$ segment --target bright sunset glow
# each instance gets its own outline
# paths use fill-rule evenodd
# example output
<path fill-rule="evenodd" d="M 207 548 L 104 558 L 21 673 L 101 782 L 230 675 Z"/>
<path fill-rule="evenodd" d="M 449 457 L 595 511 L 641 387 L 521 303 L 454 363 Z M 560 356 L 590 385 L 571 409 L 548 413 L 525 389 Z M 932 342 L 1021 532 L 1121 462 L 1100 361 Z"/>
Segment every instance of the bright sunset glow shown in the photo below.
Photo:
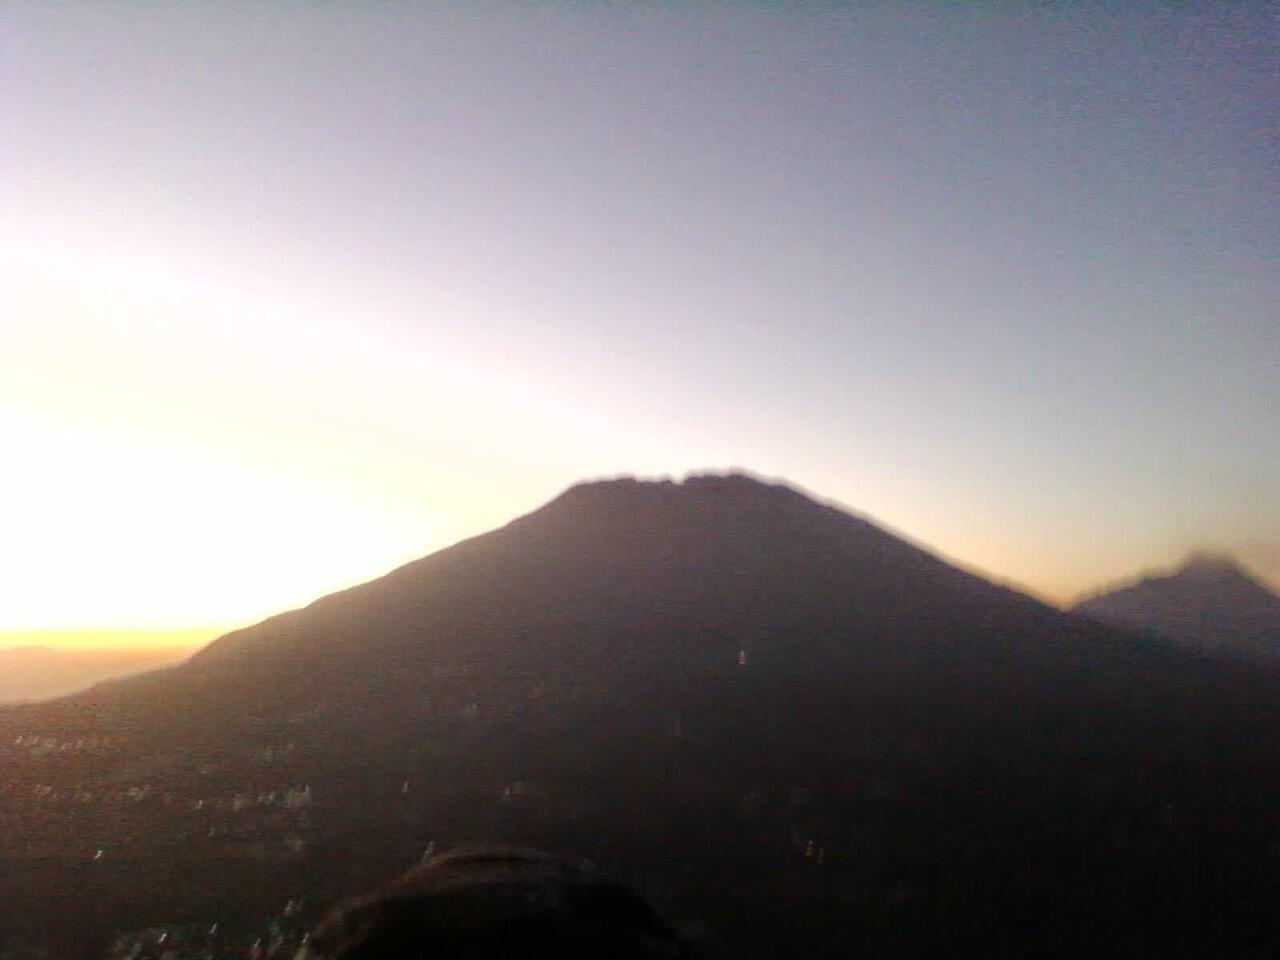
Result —
<path fill-rule="evenodd" d="M 35 630 L 71 646 L 141 630 L 190 639 L 306 602 L 525 513 L 581 478 L 741 466 L 830 496 L 958 562 L 1056 601 L 1202 547 L 1228 551 L 1280 585 L 1280 375 L 1277 167 L 1256 91 L 1275 73 L 1226 20 L 1141 11 L 1097 31 L 1050 9 L 962 16 L 946 5 L 851 15 L 837 7 L 810 10 L 358 4 L 49 5 L 6 6 L 0 216 L 0 645 Z"/>
<path fill-rule="evenodd" d="M 142 627 L 63 629 L 11 630 L 0 631 L 0 647 L 45 647 L 72 650 L 141 650 L 173 648 L 187 650 L 198 648 L 234 627 L 230 623 L 215 626 L 171 628 Z"/>

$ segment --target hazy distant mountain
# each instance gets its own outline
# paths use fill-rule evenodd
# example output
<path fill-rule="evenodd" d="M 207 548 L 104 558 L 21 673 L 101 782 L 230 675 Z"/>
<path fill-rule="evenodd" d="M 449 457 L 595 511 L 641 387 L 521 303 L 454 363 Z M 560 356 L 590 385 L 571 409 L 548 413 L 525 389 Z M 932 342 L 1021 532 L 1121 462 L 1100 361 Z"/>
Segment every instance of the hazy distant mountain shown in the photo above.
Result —
<path fill-rule="evenodd" d="M 392 876 L 431 842 L 497 840 L 571 851 L 623 870 L 679 920 L 705 920 L 712 956 L 956 954 L 1060 955 L 1064 943 L 1140 949 L 1160 938 L 1193 952 L 1273 934 L 1280 771 L 1280 690 L 1270 676 L 1068 615 L 954 567 L 866 521 L 786 488 L 739 476 L 698 476 L 680 483 L 619 480 L 578 485 L 533 513 L 366 583 L 219 639 L 181 666 L 105 685 L 55 703 L 0 711 L 0 765 L 15 785 L 6 842 L 32 850 L 32 871 L 8 889 L 0 872 L 0 933 L 62 909 L 98 917 L 102 927 L 145 926 L 161 914 L 232 920 L 261 915 L 288 890 L 315 904 Z M 164 803 L 112 799 L 53 822 L 49 785 L 72 778 L 76 797 L 165 797 Z M 68 893 L 77 850 L 107 850 L 90 906 Z M 51 744 L 74 738 L 97 752 L 66 759 Z M 57 844 L 32 843 L 45 829 Z"/>
<path fill-rule="evenodd" d="M 1150 574 L 1134 582 L 1106 588 L 1075 606 L 1075 611 L 1114 626 L 1147 631 L 1184 643 L 1200 651 L 1236 654 L 1253 658 L 1280 659 L 1280 598 L 1257 581 L 1235 560 L 1222 556 L 1195 553 L 1173 572 Z"/>
<path fill-rule="evenodd" d="M 83 689 L 98 682 L 176 663 L 190 655 L 191 650 L 166 648 L 120 649 L 63 649 L 40 646 L 0 648 L 0 703 L 43 700 L 66 695 Z"/>

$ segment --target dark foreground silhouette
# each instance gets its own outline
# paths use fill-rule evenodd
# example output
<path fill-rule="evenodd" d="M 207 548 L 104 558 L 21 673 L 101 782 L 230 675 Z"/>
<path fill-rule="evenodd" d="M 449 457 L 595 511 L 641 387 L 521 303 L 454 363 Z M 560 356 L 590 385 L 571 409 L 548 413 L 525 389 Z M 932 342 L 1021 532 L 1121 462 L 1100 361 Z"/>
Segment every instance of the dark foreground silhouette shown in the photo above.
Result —
<path fill-rule="evenodd" d="M 621 884 L 598 875 L 587 865 L 578 866 L 537 851 L 514 848 L 460 849 L 437 857 L 380 891 L 337 907 L 322 923 L 299 955 L 299 960 L 397 960 L 413 958 L 558 958 L 617 958 L 621 960 L 676 960 L 693 956 L 646 902 Z"/>

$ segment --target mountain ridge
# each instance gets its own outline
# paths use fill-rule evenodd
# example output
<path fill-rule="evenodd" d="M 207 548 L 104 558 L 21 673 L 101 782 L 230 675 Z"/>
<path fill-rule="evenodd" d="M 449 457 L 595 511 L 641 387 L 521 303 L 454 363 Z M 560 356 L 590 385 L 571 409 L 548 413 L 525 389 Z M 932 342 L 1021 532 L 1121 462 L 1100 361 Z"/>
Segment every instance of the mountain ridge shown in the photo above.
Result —
<path fill-rule="evenodd" d="M 652 576 L 662 562 L 662 545 L 688 537 L 685 527 L 729 529 L 779 535 L 779 548 L 795 537 L 821 535 L 822 547 L 811 544 L 806 548 L 834 550 L 855 543 L 862 574 L 875 578 L 863 590 L 873 594 L 891 586 L 900 594 L 913 588 L 908 572 L 932 588 L 940 588 L 955 599 L 969 603 L 989 595 L 1045 617 L 1059 613 L 1037 599 L 965 569 L 843 507 L 817 499 L 783 482 L 760 479 L 739 471 L 705 472 L 690 473 L 682 482 L 618 477 L 575 484 L 538 508 L 488 532 L 461 541 L 396 568 L 377 578 L 321 597 L 303 607 L 281 613 L 221 636 L 191 657 L 190 668 L 198 669 L 228 656 L 238 659 L 263 651 L 273 635 L 280 644 L 298 626 L 314 619 L 326 620 L 346 603 L 425 603 L 434 593 L 439 601 L 451 595 L 447 584 L 438 584 L 439 573 L 470 564 L 469 558 L 488 549 L 525 559 L 519 568 L 527 572 L 529 562 L 542 562 L 535 545 L 553 541 L 562 549 L 588 549 L 599 558 L 601 543 L 585 543 L 582 530 L 623 524 L 634 541 L 645 544 L 644 563 L 630 563 L 633 576 Z M 885 567 L 899 574 L 891 585 L 879 575 Z"/>
<path fill-rule="evenodd" d="M 196 693 L 211 679 L 239 669 L 285 681 L 285 672 L 306 663 L 350 664 L 379 651 L 425 667 L 457 657 L 440 638 L 472 627 L 485 615 L 472 609 L 465 624 L 449 612 L 462 604 L 476 607 L 475 593 L 497 594 L 513 583 L 527 583 L 521 615 L 534 611 L 550 615 L 552 602 L 567 609 L 593 597 L 592 630 L 627 617 L 651 618 L 673 599 L 697 607 L 707 590 L 745 608 L 734 624 L 702 624 L 710 633 L 741 633 L 736 646 L 752 643 L 785 597 L 791 611 L 803 610 L 819 594 L 824 604 L 840 607 L 830 617 L 860 620 L 862 634 L 946 629 L 949 622 L 969 631 L 1046 634 L 1061 626 L 1071 633 L 1070 616 L 1033 597 L 954 564 L 859 515 L 777 481 L 759 479 L 739 471 L 701 472 L 677 481 L 616 477 L 575 484 L 538 508 L 503 525 L 407 563 L 383 575 L 218 637 L 184 663 L 150 674 L 111 681 L 77 695 L 85 703 L 125 705 L 131 691 L 183 680 Z M 665 603 L 636 607 L 636 586 L 648 584 Z M 562 562 L 570 556 L 576 569 L 560 571 L 560 579 L 539 581 L 539 570 Z M 734 577 L 753 576 L 764 589 L 744 594 Z M 787 587 L 792 569 L 802 568 L 810 581 L 803 587 Z M 488 638 L 486 649 L 509 638 Z M 1130 650 L 1122 633 L 1117 650 Z M 1066 648 L 1045 649 L 1048 655 L 1061 655 Z M 526 659 L 537 651 L 510 651 Z M 538 590 L 552 587 L 556 595 L 540 595 Z"/>

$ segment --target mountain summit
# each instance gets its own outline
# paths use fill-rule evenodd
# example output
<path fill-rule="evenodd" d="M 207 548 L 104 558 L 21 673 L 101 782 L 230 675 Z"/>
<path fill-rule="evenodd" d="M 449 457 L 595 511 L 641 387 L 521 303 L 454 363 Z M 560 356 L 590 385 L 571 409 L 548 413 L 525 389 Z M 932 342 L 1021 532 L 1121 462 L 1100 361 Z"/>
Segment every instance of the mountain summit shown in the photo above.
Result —
<path fill-rule="evenodd" d="M 955 621 L 972 627 L 1001 618 L 1053 619 L 1050 608 L 958 569 L 862 519 L 817 502 L 787 486 L 737 474 L 699 474 L 680 483 L 626 478 L 577 484 L 541 508 L 499 529 L 438 552 L 373 581 L 222 638 L 193 660 L 192 669 L 210 668 L 229 657 L 245 667 L 286 656 L 302 671 L 312 658 L 368 658 L 383 650 L 421 667 L 497 654 L 522 660 L 556 655 L 617 666 L 617 656 L 639 657 L 642 653 L 733 659 L 744 645 L 762 650 L 838 641 L 848 655 L 895 632 L 903 649 L 917 631 Z"/>
<path fill-rule="evenodd" d="M 1146 631 L 1184 644 L 1198 651 L 1235 655 L 1255 659 L 1280 660 L 1280 598 L 1263 586 L 1233 557 L 1218 554 L 1194 553 L 1173 572 L 1150 574 L 1134 582 L 1105 589 L 1075 606 L 1075 611 L 1112 626 Z"/>

